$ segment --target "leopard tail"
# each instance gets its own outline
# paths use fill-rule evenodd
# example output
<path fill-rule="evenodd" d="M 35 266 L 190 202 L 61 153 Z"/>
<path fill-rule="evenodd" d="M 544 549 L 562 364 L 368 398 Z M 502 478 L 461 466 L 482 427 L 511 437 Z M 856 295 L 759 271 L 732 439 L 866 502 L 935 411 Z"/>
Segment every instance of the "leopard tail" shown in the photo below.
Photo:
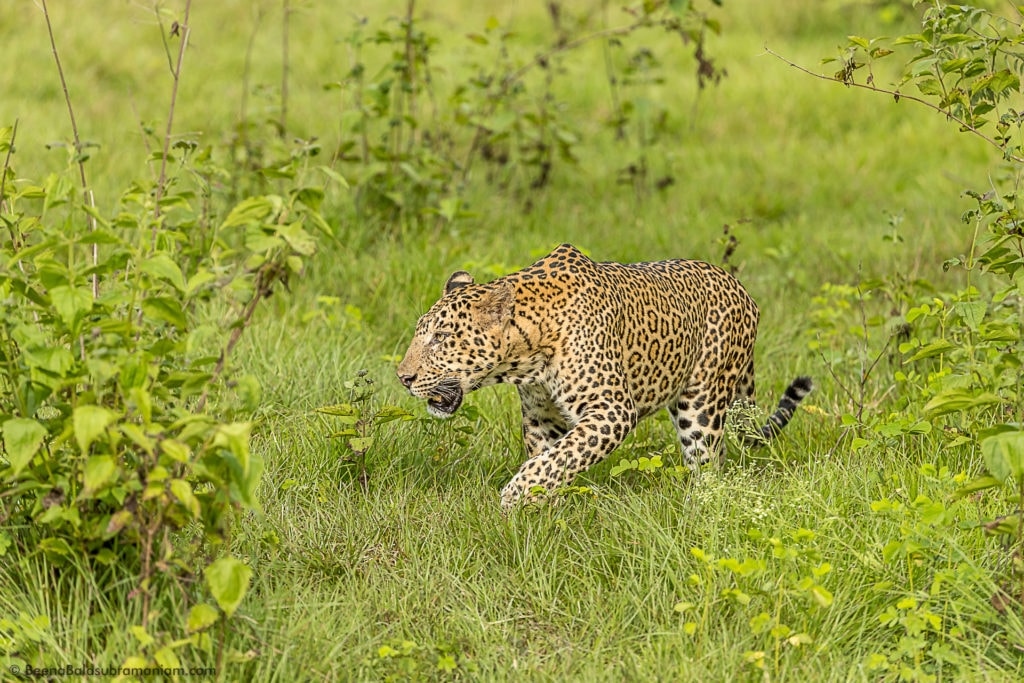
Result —
<path fill-rule="evenodd" d="M 748 436 L 745 440 L 748 445 L 761 445 L 777 436 L 781 431 L 791 420 L 798 405 L 813 389 L 813 383 L 810 377 L 799 376 L 789 385 L 780 401 L 776 410 L 769 418 L 766 424 L 760 428 L 759 433 Z"/>

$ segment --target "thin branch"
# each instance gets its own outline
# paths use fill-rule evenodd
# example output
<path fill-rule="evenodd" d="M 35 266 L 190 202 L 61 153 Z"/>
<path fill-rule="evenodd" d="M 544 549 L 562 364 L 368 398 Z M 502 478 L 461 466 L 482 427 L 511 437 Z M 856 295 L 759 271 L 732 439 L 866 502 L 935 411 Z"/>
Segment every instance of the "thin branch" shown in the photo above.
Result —
<path fill-rule="evenodd" d="M 90 207 L 95 211 L 94 195 L 90 189 L 87 181 L 82 153 L 82 145 L 80 139 L 76 120 L 66 81 L 55 42 L 52 25 L 45 0 L 41 0 L 41 4 L 48 31 L 52 53 L 55 61 L 71 123 L 75 153 L 75 159 L 77 163 L 84 197 Z M 94 299 L 99 296 L 98 274 L 94 273 L 92 277 L 92 294 Z M 87 221 L 90 232 L 96 231 L 96 220 L 92 212 L 87 212 Z M 98 262 L 98 243 L 93 243 L 92 248 L 92 265 L 96 266 Z"/>
<path fill-rule="evenodd" d="M 533 59 L 511 73 L 503 79 L 500 93 L 502 94 L 513 84 L 524 76 L 528 71 L 537 66 L 546 65 L 552 57 L 563 52 L 570 51 L 594 40 L 630 34 L 640 28 L 653 25 L 650 19 L 644 18 L 626 26 L 600 30 L 573 40 L 558 44 L 546 52 L 538 54 Z"/>
<path fill-rule="evenodd" d="M 281 108 L 279 126 L 279 134 L 282 139 L 286 137 L 287 125 L 288 97 L 289 48 L 290 16 L 292 12 L 290 5 L 290 0 L 283 0 L 282 58 Z"/>
<path fill-rule="evenodd" d="M 209 380 L 195 407 L 194 413 L 201 413 L 205 407 L 210 389 L 224 371 L 228 358 L 239 341 L 244 331 L 248 326 L 260 301 L 270 295 L 276 277 L 271 268 L 265 264 L 256 274 L 253 298 L 247 303 L 239 320 L 234 326 L 228 341 L 221 353 Z"/>
<path fill-rule="evenodd" d="M 187 0 L 186 4 L 183 24 L 172 25 L 172 35 L 176 30 L 180 35 L 180 42 L 176 65 L 173 70 L 173 83 L 161 162 L 161 167 L 155 194 L 154 219 L 152 238 L 155 245 L 160 214 L 160 202 L 163 196 L 166 179 L 166 169 L 170 146 L 175 108 L 184 55 L 190 32 L 189 20 L 191 0 Z M 161 35 L 163 33 L 161 22 Z"/>
<path fill-rule="evenodd" d="M 2 169 L 0 172 L 0 210 L 4 205 L 4 195 L 6 187 L 6 180 L 12 155 L 15 148 L 15 143 L 18 125 L 18 119 L 15 119 L 9 144 Z M 12 253 L 16 253 L 19 249 L 19 245 L 11 222 L 7 226 L 11 236 L 12 242 Z"/>
<path fill-rule="evenodd" d="M 898 102 L 902 99 L 910 100 L 942 114 L 961 126 L 963 130 L 974 134 L 992 146 L 1000 150 L 1006 160 L 1024 163 L 1024 157 L 1011 154 L 995 140 L 984 133 L 979 129 L 952 113 L 929 101 L 919 97 L 902 93 L 898 91 L 878 87 L 873 84 L 842 81 L 830 76 L 814 72 L 782 56 L 765 46 L 765 53 L 812 77 L 829 82 L 840 83 L 848 87 L 853 87 L 891 96 Z"/>

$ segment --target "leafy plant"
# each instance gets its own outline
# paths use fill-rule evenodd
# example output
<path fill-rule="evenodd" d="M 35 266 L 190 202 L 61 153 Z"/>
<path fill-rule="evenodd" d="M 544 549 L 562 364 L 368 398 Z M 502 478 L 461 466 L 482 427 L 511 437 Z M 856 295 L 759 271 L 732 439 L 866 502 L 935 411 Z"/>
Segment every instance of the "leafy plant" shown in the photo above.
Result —
<path fill-rule="evenodd" d="M 331 433 L 329 437 L 343 440 L 348 451 L 343 457 L 343 461 L 351 463 L 356 467 L 356 478 L 365 492 L 369 482 L 369 475 L 366 465 L 366 454 L 375 442 L 375 432 L 381 425 L 397 420 L 407 421 L 413 419 L 413 415 L 400 407 L 389 405 L 375 406 L 373 400 L 377 386 L 366 370 L 360 370 L 355 377 L 344 382 L 344 386 L 349 392 L 348 402 L 318 408 L 316 412 L 333 417 L 334 421 L 341 423 L 344 427 Z"/>
<path fill-rule="evenodd" d="M 260 513 L 256 491 L 264 465 L 250 449 L 251 415 L 259 398 L 258 381 L 232 369 L 228 360 L 260 303 L 302 270 L 317 243 L 306 227 L 332 234 L 320 211 L 324 188 L 296 183 L 283 193 L 252 196 L 232 206 L 216 195 L 209 178 L 224 174 L 211 152 L 186 141 L 170 142 L 174 102 L 173 96 L 158 176 L 133 184 L 116 201 L 110 215 L 98 210 L 85 181 L 85 156 L 75 128 L 68 168 L 35 182 L 17 177 L 12 165 L 17 126 L 0 129 L 0 218 L 4 231 L 0 284 L 0 423 L 2 438 L 0 513 L 2 555 L 12 551 L 24 561 L 37 556 L 55 567 L 131 567 L 137 578 L 131 592 L 141 600 L 141 624 L 132 627 L 140 649 L 125 665 L 178 667 L 181 647 L 212 652 L 207 628 L 237 611 L 249 585 L 252 569 L 230 554 L 231 526 L 237 510 Z M 185 616 L 152 609 L 154 597 L 174 584 L 196 602 Z M 181 40 L 174 76 L 175 93 L 188 34 L 188 6 L 173 35 Z M 20 646 L 5 652 L 6 661 L 19 662 L 31 654 Z M 153 634 L 185 633 L 184 639 Z M 202 602 L 206 590 L 216 606 Z M 79 176 L 83 192 L 71 181 Z"/>

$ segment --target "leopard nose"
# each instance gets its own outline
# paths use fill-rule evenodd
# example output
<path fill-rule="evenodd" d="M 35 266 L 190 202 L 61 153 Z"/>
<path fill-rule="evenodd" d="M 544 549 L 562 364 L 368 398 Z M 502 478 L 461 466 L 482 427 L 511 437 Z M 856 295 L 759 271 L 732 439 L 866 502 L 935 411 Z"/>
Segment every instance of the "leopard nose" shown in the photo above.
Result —
<path fill-rule="evenodd" d="M 416 375 L 407 375 L 399 374 L 398 377 L 400 381 L 406 388 L 410 388 L 412 384 L 416 379 Z"/>

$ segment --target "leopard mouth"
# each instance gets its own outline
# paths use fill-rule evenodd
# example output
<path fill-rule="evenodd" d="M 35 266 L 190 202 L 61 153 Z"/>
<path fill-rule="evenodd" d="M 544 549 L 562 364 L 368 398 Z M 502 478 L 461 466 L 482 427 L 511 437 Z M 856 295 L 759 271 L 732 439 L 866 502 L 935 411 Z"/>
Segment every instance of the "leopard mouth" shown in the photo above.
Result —
<path fill-rule="evenodd" d="M 427 411 L 433 416 L 439 418 L 446 418 L 451 417 L 460 406 L 463 400 L 463 393 L 461 388 L 456 382 L 445 382 L 438 385 L 432 394 L 427 397 Z"/>

